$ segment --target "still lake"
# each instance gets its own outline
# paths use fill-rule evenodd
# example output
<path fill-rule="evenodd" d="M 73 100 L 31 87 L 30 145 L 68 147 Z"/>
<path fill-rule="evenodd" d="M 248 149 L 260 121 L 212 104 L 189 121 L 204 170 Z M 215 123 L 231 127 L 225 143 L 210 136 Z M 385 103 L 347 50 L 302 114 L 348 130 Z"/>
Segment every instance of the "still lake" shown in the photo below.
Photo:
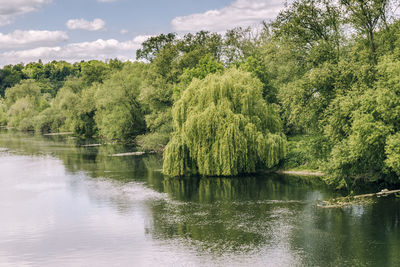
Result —
<path fill-rule="evenodd" d="M 339 209 L 321 209 L 316 207 L 316 201 L 335 197 L 336 193 L 316 180 L 272 174 L 233 178 L 201 178 L 181 179 L 164 177 L 161 172 L 162 162 L 158 155 L 115 157 L 109 155 L 130 151 L 132 148 L 113 145 L 94 147 L 85 147 L 76 139 L 63 136 L 42 136 L 6 131 L 0 133 L 0 266 L 400 266 L 400 198 L 383 198 L 372 204 L 355 205 Z"/>

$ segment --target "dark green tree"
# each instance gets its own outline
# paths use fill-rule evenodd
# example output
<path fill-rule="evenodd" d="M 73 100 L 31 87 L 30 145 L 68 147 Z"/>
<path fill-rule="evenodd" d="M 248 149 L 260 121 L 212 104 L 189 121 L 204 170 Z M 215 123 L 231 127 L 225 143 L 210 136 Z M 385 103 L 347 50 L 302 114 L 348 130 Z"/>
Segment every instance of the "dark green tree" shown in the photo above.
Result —
<path fill-rule="evenodd" d="M 163 48 L 169 44 L 173 43 L 176 38 L 176 34 L 174 33 L 171 33 L 167 34 L 161 34 L 157 36 L 151 37 L 147 40 L 142 43 L 142 48 L 137 50 L 136 53 L 136 58 L 137 60 L 144 59 L 150 62 L 152 62 L 156 56 L 160 53 Z"/>

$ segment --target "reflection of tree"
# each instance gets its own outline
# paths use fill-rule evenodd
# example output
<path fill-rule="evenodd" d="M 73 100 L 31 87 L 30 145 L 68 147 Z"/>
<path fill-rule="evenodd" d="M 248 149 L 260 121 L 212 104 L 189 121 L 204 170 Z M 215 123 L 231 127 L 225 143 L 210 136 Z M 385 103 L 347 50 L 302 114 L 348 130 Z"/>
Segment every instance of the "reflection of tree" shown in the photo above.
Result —
<path fill-rule="evenodd" d="M 320 183 L 292 176 L 284 176 L 273 174 L 269 174 L 266 176 L 254 176 L 244 177 L 222 178 L 218 177 L 200 178 L 181 178 L 165 177 L 163 181 L 165 191 L 174 198 L 184 201 L 197 201 L 201 203 L 212 203 L 219 200 L 248 200 L 271 199 L 277 200 L 294 199 L 300 200 L 305 198 L 310 189 L 314 187 L 321 187 Z"/>
<path fill-rule="evenodd" d="M 0 134 L 0 147 L 4 146 L 19 154 L 37 156 L 50 155 L 62 160 L 67 171 L 71 173 L 86 172 L 91 178 L 103 177 L 123 181 L 146 181 L 148 170 L 147 166 L 143 161 L 143 157 L 113 157 L 110 155 L 134 150 L 136 148 L 119 145 L 104 145 L 97 147 L 83 147 L 82 145 L 92 140 L 82 140 L 65 136 L 46 136 L 29 134 L 10 131 Z M 150 157 L 157 157 L 157 155 L 152 155 Z M 153 159 L 153 163 L 158 159 Z"/>
<path fill-rule="evenodd" d="M 162 156 L 155 154 L 153 155 L 149 155 L 145 157 L 142 157 L 142 160 L 146 168 L 147 172 L 146 179 L 147 185 L 158 192 L 163 192 L 163 174 L 161 173 L 162 167 Z"/>
<path fill-rule="evenodd" d="M 195 177 L 191 178 L 180 178 L 166 177 L 163 179 L 164 191 L 167 193 L 172 197 L 179 200 L 184 201 L 198 201 L 199 181 L 199 179 Z"/>
<path fill-rule="evenodd" d="M 171 198 L 179 201 L 153 203 L 151 207 L 153 212 L 153 221 L 150 228 L 153 235 L 163 239 L 168 238 L 183 238 L 193 242 L 200 242 L 202 248 L 218 252 L 250 251 L 265 246 L 281 242 L 281 236 L 286 237 L 287 229 L 279 230 L 295 219 L 290 209 L 302 210 L 304 205 L 303 200 L 309 199 L 309 193 L 315 185 L 295 177 L 287 177 L 275 175 L 226 178 L 177 178 L 165 177 L 163 181 L 164 190 Z M 294 199 L 298 202 L 285 201 Z"/>
<path fill-rule="evenodd" d="M 303 263 L 306 266 L 314 266 L 321 262 L 329 262 L 334 266 L 342 265 L 345 261 L 348 266 L 400 266 L 400 259 L 397 254 L 400 250 L 400 200 L 381 199 L 376 203 L 364 206 L 354 206 L 343 209 L 334 209 L 332 210 L 308 208 L 303 210 L 304 216 L 298 217 L 298 225 L 290 237 L 292 249 L 297 249 L 301 248 L 304 254 Z"/>

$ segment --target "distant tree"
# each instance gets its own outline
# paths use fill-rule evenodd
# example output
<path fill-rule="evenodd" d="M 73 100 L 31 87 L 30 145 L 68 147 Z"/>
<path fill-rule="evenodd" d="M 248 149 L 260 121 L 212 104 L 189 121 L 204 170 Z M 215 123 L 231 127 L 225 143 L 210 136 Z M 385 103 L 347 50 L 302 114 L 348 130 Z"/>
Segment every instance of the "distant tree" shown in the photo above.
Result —
<path fill-rule="evenodd" d="M 22 73 L 23 65 L 17 65 L 13 66 L 11 65 L 7 65 L 0 69 L 0 96 L 4 97 L 5 95 L 5 90 L 8 88 L 18 84 L 21 80 L 25 78 L 25 76 L 23 72 Z"/>
<path fill-rule="evenodd" d="M 152 62 L 154 59 L 161 51 L 165 46 L 172 43 L 176 38 L 176 34 L 172 33 L 168 33 L 170 34 L 159 34 L 161 35 L 151 37 L 142 43 L 142 48 L 137 50 L 136 53 L 136 58 L 137 60 L 144 59 L 150 62 Z"/>
<path fill-rule="evenodd" d="M 107 61 L 107 63 L 111 70 L 122 70 L 124 66 L 124 62 L 120 61 L 119 59 L 115 58 L 116 59 L 111 59 Z"/>
<path fill-rule="evenodd" d="M 336 95 L 336 91 L 335 86 L 337 81 L 336 78 L 340 75 L 337 71 L 337 65 L 329 63 L 324 64 L 311 70 L 303 75 L 304 76 L 288 84 L 280 90 L 278 97 L 282 106 L 283 114 L 287 119 L 288 125 L 295 128 L 300 132 L 306 132 L 310 133 L 314 132 L 321 133 L 322 129 L 320 126 L 320 122 L 324 115 L 324 112 Z"/>
<path fill-rule="evenodd" d="M 207 53 L 199 62 L 194 68 L 186 68 L 183 73 L 179 78 L 179 82 L 174 87 L 175 99 L 179 99 L 180 95 L 195 78 L 200 79 L 204 79 L 207 75 L 215 73 L 220 73 L 224 71 L 224 65 L 220 62 L 217 61 L 214 57 Z"/>
<path fill-rule="evenodd" d="M 82 78 L 86 85 L 90 85 L 96 82 L 98 83 L 102 83 L 108 76 L 110 70 L 108 65 L 104 62 L 96 60 L 90 60 L 92 61 L 84 62 L 80 63 Z"/>
<path fill-rule="evenodd" d="M 139 97 L 139 100 L 145 112 L 145 117 L 147 132 L 145 136 L 140 136 L 137 141 L 144 149 L 162 151 L 169 140 L 172 130 L 172 125 L 171 108 L 173 104 L 173 85 L 167 82 L 164 77 L 158 74 L 153 68 L 155 66 L 149 66 L 149 69 L 144 78 Z"/>
<path fill-rule="evenodd" d="M 128 141 L 132 141 L 137 135 L 142 134 L 145 130 L 144 112 L 139 101 L 140 92 L 144 77 L 145 65 L 138 63 L 129 63 L 120 71 L 113 73 L 109 79 L 104 82 L 98 89 L 96 93 L 96 103 L 97 111 L 95 119 L 98 126 L 100 135 L 108 139 L 115 139 Z"/>
<path fill-rule="evenodd" d="M 12 87 L 7 89 L 5 94 L 6 96 L 5 101 L 8 111 L 7 109 L 8 124 L 10 127 L 14 127 L 20 130 L 34 130 L 34 122 L 33 118 L 39 113 L 50 106 L 46 99 L 41 93 L 39 85 L 34 80 L 28 79 L 30 80 L 23 80 L 18 84 Z"/>
<path fill-rule="evenodd" d="M 101 84 L 95 83 L 88 87 L 85 88 L 77 94 L 77 101 L 72 110 L 70 110 L 70 126 L 73 131 L 77 134 L 84 137 L 92 137 L 96 135 L 98 131 L 97 125 L 95 121 L 95 115 L 97 110 L 95 100 L 94 102 L 96 92 Z"/>
<path fill-rule="evenodd" d="M 41 90 L 37 82 L 31 79 L 27 79 L 29 80 L 24 80 L 22 81 L 18 84 L 12 87 L 7 89 L 5 95 L 5 103 L 6 103 L 8 107 L 15 103 L 18 99 L 24 98 L 27 97 L 31 98 L 33 102 L 38 103 L 41 96 Z"/>

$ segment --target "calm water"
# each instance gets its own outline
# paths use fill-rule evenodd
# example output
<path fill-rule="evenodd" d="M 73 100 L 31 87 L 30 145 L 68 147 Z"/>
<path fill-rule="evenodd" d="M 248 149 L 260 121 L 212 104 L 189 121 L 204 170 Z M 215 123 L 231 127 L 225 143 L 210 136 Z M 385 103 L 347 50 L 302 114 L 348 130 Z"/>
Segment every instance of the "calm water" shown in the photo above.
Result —
<path fill-rule="evenodd" d="M 0 266 L 222 266 L 400 266 L 400 198 L 385 199 L 373 204 L 330 210 L 318 209 L 315 205 L 316 200 L 326 199 L 334 196 L 332 192 L 317 182 L 288 176 L 266 175 L 236 178 L 178 179 L 167 178 L 160 173 L 161 161 L 157 155 L 137 157 L 110 157 L 114 153 L 124 152 L 130 149 L 117 146 L 84 147 L 75 139 L 63 137 L 45 137 L 9 132 L 0 132 Z"/>

